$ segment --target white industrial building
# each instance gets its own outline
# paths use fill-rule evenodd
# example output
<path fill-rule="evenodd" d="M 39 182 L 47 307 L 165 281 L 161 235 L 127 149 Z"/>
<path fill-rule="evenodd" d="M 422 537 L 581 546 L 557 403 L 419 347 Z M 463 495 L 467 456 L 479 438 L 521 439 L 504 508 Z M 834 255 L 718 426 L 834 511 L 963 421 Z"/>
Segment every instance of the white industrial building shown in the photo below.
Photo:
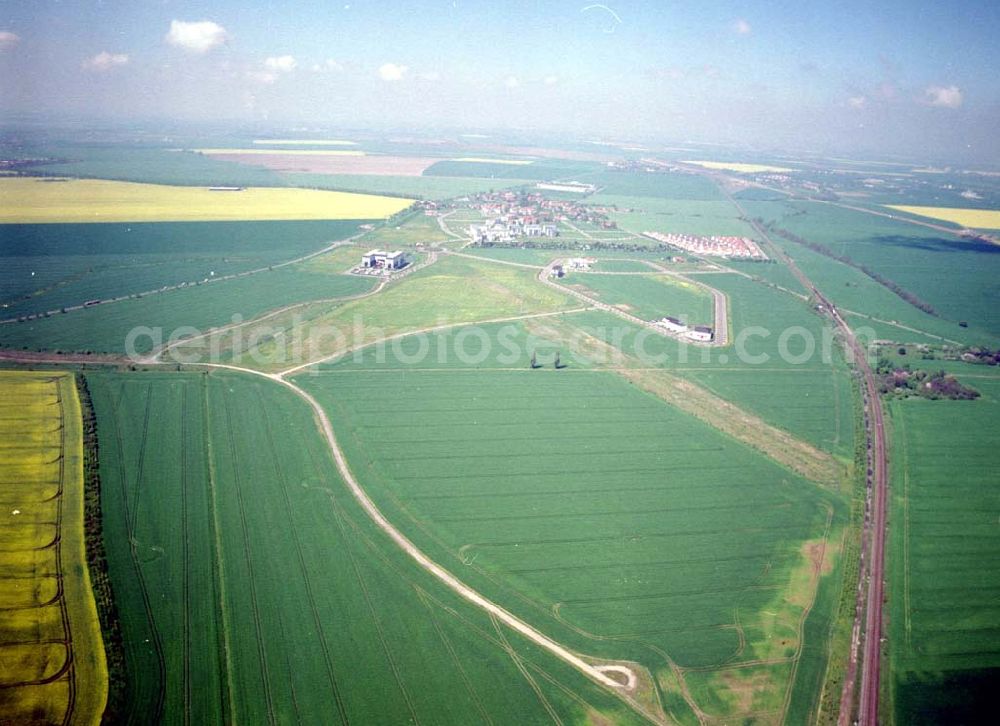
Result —
<path fill-rule="evenodd" d="M 687 331 L 684 335 L 690 339 L 701 342 L 710 342 L 713 338 L 713 330 L 711 327 L 703 326 L 697 326 Z"/>
<path fill-rule="evenodd" d="M 665 317 L 655 323 L 657 325 L 675 333 L 683 333 L 688 331 L 688 326 L 677 318 L 673 317 Z"/>
<path fill-rule="evenodd" d="M 391 252 L 375 249 L 363 254 L 362 261 L 362 266 L 366 268 L 379 269 L 399 269 L 405 266 L 405 257 L 403 251 L 395 251 Z"/>

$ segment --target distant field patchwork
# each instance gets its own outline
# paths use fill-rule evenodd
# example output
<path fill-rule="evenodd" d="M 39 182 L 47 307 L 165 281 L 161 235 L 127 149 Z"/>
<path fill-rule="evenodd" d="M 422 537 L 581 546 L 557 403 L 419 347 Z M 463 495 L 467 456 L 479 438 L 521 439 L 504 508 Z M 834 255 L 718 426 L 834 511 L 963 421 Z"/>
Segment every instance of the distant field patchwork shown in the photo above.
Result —
<path fill-rule="evenodd" d="M 72 374 L 54 372 L 0 371 L 0 518 L 0 570 L 3 574 L 0 603 L 0 721 L 7 723 L 48 723 L 99 724 L 107 700 L 108 676 L 103 644 L 87 567 L 84 542 L 83 443 L 81 411 Z"/>
<path fill-rule="evenodd" d="M 387 217 L 408 207 L 412 200 L 405 199 L 306 189 L 248 188 L 237 191 L 212 191 L 207 188 L 172 186 L 98 180 L 57 180 L 29 178 L 0 178 L 0 223 L 106 222 L 346 219 L 370 219 Z"/>
<path fill-rule="evenodd" d="M 441 159 L 430 157 L 404 156 L 369 154 L 357 150 L 259 149 L 206 149 L 201 152 L 211 158 L 257 166 L 276 171 L 327 174 L 355 174 L 417 176 Z"/>

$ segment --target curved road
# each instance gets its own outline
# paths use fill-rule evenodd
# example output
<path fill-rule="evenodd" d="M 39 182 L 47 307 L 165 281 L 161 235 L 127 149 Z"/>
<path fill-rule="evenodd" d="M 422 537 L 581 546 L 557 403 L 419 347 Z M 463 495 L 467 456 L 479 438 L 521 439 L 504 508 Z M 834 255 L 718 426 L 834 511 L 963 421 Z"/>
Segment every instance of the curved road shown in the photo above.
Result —
<path fill-rule="evenodd" d="M 552 261 L 538 273 L 538 281 L 559 291 L 571 295 L 595 308 L 614 314 L 634 324 L 651 330 L 666 337 L 674 338 L 686 343 L 702 346 L 725 346 L 728 342 L 728 324 L 726 298 L 724 293 L 701 283 L 689 280 L 687 281 L 711 291 L 714 299 L 715 335 L 710 342 L 701 342 L 684 339 L 651 322 L 638 317 L 567 286 L 562 285 L 552 280 L 552 267 L 560 261 L 557 259 Z M 652 263 L 648 263 L 658 270 L 669 275 L 681 277 L 675 273 Z"/>

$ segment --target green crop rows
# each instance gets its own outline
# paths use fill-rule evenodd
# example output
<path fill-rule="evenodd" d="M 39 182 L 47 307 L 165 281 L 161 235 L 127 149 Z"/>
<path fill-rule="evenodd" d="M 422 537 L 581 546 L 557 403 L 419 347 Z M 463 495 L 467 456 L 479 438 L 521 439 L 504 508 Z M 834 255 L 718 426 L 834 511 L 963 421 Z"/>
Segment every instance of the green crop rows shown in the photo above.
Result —
<path fill-rule="evenodd" d="M 678 317 L 692 325 L 714 325 L 713 297 L 705 290 L 689 282 L 668 276 L 579 274 L 571 273 L 565 282 L 587 294 L 593 295 L 602 301 L 621 308 L 640 318 L 647 320 L 657 320 L 666 316 Z"/>
<path fill-rule="evenodd" d="M 693 418 L 642 393 L 612 374 L 586 370 L 426 371 L 331 367 L 297 378 L 330 412 L 356 474 L 385 513 L 428 552 L 473 585 L 553 636 L 585 653 L 641 662 L 655 674 L 675 717 L 690 721 L 695 707 L 718 718 L 751 713 L 777 715 L 787 706 L 802 646 L 801 629 L 817 586 L 802 553 L 820 551 L 842 518 L 839 500 Z M 689 704 L 670 678 L 673 665 L 699 686 Z"/>
<path fill-rule="evenodd" d="M 1000 667 L 1000 572 L 996 567 L 1000 554 L 997 517 L 1000 512 L 1000 491 L 996 475 L 1000 462 L 995 433 L 1000 404 L 1000 379 L 994 369 L 961 365 L 960 379 L 983 393 L 976 401 L 894 400 L 889 407 L 893 432 L 892 519 L 890 550 L 890 691 L 896 723 L 988 722 L 995 702 L 994 686 Z"/>
<path fill-rule="evenodd" d="M 622 704 L 571 670 L 499 628 L 423 574 L 376 531 L 339 480 L 305 403 L 275 383 L 233 374 L 88 374 L 99 423 L 105 538 L 123 631 L 128 671 L 127 721 L 181 723 L 400 723 L 542 722 L 549 712 L 570 723 L 594 716 L 628 724 L 636 719 Z"/>

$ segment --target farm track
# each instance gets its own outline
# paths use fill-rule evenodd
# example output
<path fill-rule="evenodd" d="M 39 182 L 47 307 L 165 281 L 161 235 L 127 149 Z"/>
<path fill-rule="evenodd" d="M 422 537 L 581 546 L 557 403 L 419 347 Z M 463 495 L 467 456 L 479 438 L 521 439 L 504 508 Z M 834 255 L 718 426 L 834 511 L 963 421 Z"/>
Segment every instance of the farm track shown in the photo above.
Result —
<path fill-rule="evenodd" d="M 446 613 L 487 642 L 503 650 L 505 646 L 498 637 L 495 628 L 487 629 L 478 625 L 468 618 L 436 598 L 413 581 L 410 574 L 404 571 L 397 562 L 390 559 L 384 552 L 360 526 L 343 513 L 344 521 L 353 531 L 358 541 L 362 542 L 377 559 L 411 586 L 428 607 L 435 607 Z M 577 693 L 567 688 L 540 666 L 532 662 L 526 662 L 529 668 L 546 680 L 554 685 L 582 705 L 594 710 L 593 706 L 580 697 Z M 659 717 L 654 718 L 630 699 L 619 692 L 620 698 L 633 707 L 638 715 L 650 723 L 659 724 L 664 722 Z M 333 494 L 328 492 L 329 497 L 333 498 Z M 490 623 L 495 622 L 491 616 Z M 605 638 L 594 638 L 600 640 Z"/>
<path fill-rule="evenodd" d="M 236 723 L 236 709 L 234 701 L 235 687 L 233 681 L 233 671 L 229 638 L 230 631 L 227 613 L 224 565 L 218 511 L 215 468 L 213 457 L 207 374 L 200 381 L 201 396 L 202 439 L 204 447 L 210 511 L 209 525 L 213 548 L 212 565 L 212 574 L 215 585 L 216 600 L 213 604 L 213 613 L 218 652 L 223 655 L 218 664 L 220 681 L 220 712 L 227 723 Z"/>
<path fill-rule="evenodd" d="M 431 250 L 426 259 L 392 276 L 379 278 L 377 285 L 371 290 L 353 295 L 312 300 L 293 304 L 282 307 L 251 319 L 211 329 L 203 333 L 169 343 L 137 362 L 141 364 L 154 364 L 162 361 L 163 355 L 172 349 L 193 343 L 199 340 L 229 332 L 240 328 L 258 324 L 266 320 L 297 309 L 328 303 L 339 305 L 373 296 L 379 293 L 389 285 L 395 283 L 409 275 L 432 264 L 437 261 L 437 251 Z"/>
<path fill-rule="evenodd" d="M 725 294 L 700 282 L 691 281 L 665 268 L 649 263 L 661 272 L 689 282 L 712 293 L 714 301 L 715 330 L 716 334 L 712 341 L 705 343 L 697 342 L 686 339 L 650 322 L 622 310 L 615 306 L 601 301 L 580 291 L 560 284 L 552 280 L 552 270 L 558 260 L 553 260 L 538 273 L 538 280 L 551 288 L 573 296 L 597 309 L 613 314 L 633 324 L 652 331 L 660 335 L 701 347 L 720 347 L 728 344 L 727 300 Z"/>
<path fill-rule="evenodd" d="M 120 393 L 119 400 L 115 402 L 113 394 L 109 392 L 110 401 L 113 413 L 112 419 L 114 426 L 118 464 L 120 490 L 124 522 L 129 542 L 129 553 L 151 635 L 158 673 L 158 688 L 152 712 L 138 714 L 134 712 L 127 714 L 124 720 L 129 723 L 159 722 L 162 718 L 165 696 L 165 685 L 166 669 L 161 638 L 153 615 L 149 593 L 136 549 L 137 542 L 132 525 L 129 510 L 124 441 L 121 430 L 121 399 L 125 392 Z M 145 449 L 146 442 L 143 436 L 140 446 Z M 146 392 L 148 412 L 149 386 Z"/>
<path fill-rule="evenodd" d="M 451 661 L 461 678 L 464 687 L 484 723 L 493 726 L 493 721 L 475 690 L 474 686 L 450 640 L 442 628 L 434 611 L 434 607 L 430 602 L 425 591 L 418 586 L 414 585 L 414 589 L 419 599 L 424 606 L 435 631 L 449 655 Z"/>
<path fill-rule="evenodd" d="M 382 624 L 379 620 L 371 596 L 370 591 L 352 550 L 352 544 L 344 527 L 340 510 L 334 498 L 332 496 L 329 501 L 343 541 L 347 543 L 344 549 L 347 553 L 354 574 L 367 607 L 369 616 L 374 627 L 382 649 L 394 678 L 395 683 L 409 711 L 412 723 L 419 724 L 420 722 L 417 716 L 412 699 L 404 684 L 400 670 L 385 634 Z"/>
<path fill-rule="evenodd" d="M 210 367 L 234 370 L 261 376 L 290 388 L 311 406 L 337 466 L 349 487 L 370 518 L 422 567 L 462 597 L 488 613 L 496 623 L 502 623 L 518 632 L 583 673 L 587 677 L 603 685 L 642 713 L 629 696 L 621 692 L 621 684 L 584 661 L 527 624 L 480 595 L 428 558 L 387 521 L 354 478 L 347 467 L 346 460 L 334 437 L 332 427 L 327 416 L 312 396 L 285 378 L 298 371 L 346 354 L 349 350 L 317 361 L 313 361 L 277 374 L 269 374 L 237 366 L 215 365 Z M 566 311 L 528 315 L 481 322 L 493 322 L 560 315 Z M 469 323 L 457 323 L 449 326 L 437 326 L 418 331 L 409 331 L 397 337 L 401 337 L 448 327 L 461 326 Z M 226 413 L 231 447 L 235 446 L 232 440 L 232 417 L 227 404 Z M 246 541 L 246 522 L 242 496 L 237 489 L 244 529 L 244 540 Z M 453 251 L 452 253 L 481 261 L 485 259 Z M 378 293 L 385 285 L 381 285 L 376 289 L 361 296 L 366 296 Z M 537 266 L 509 263 L 537 271 Z M 248 555 L 248 568 L 251 572 L 251 589 L 253 589 L 252 567 Z M 136 520 L 136 513 L 132 512 L 132 530 Z M 716 317 L 718 321 L 718 298 L 716 298 Z M 255 612 L 255 618 L 259 627 L 259 615 Z M 153 363 L 160 361 L 151 359 L 144 362 Z M 338 523 L 343 529 L 343 522 L 338 519 Z M 273 722 L 274 715 L 272 710 L 270 715 Z M 506 262 L 489 260 L 502 264 Z M 565 288 L 559 287 L 561 291 L 566 292 Z M 321 250 L 317 255 L 328 250 Z M 587 308 L 580 308 L 573 313 Z M 192 341 L 189 339 L 180 343 Z"/>
<path fill-rule="evenodd" d="M 191 713 L 191 649 L 190 618 L 191 608 L 190 585 L 190 572 L 191 564 L 188 502 L 189 472 L 187 441 L 188 399 L 188 387 L 184 386 L 182 390 L 180 423 L 181 441 L 181 535 L 182 553 L 182 662 L 183 684 L 183 717 L 185 726 L 189 726 Z"/>
<path fill-rule="evenodd" d="M 71 724 L 77 695 L 77 686 L 75 672 L 71 625 L 66 600 L 61 592 L 60 603 L 60 611 L 65 639 L 66 659 L 65 666 L 68 670 L 68 688 L 69 692 L 67 706 L 63 721 L 64 726 Z M 61 537 L 63 529 L 64 499 L 62 492 L 65 486 L 61 485 L 60 494 L 57 503 L 57 519 L 56 570 L 59 574 L 63 572 Z M 60 482 L 65 482 L 65 460 L 67 443 L 66 438 L 66 429 L 64 424 L 61 430 L 62 452 L 59 459 L 59 476 Z M 59 416 L 61 421 L 65 421 L 66 414 L 62 391 L 58 389 L 58 398 Z M 62 583 L 60 578 L 59 590 L 62 591 Z"/>
<path fill-rule="evenodd" d="M 235 439 L 232 415 L 227 396 L 223 398 L 223 410 L 225 418 L 228 443 L 233 465 L 233 479 L 240 519 L 244 553 L 248 575 L 251 612 L 255 628 L 261 680 L 267 711 L 268 721 L 273 726 L 277 723 L 270 683 L 270 677 L 264 641 L 262 624 L 257 595 L 257 589 L 252 558 L 252 551 L 243 495 L 240 471 L 240 459 Z M 233 715 L 235 721 L 237 716 Z"/>

